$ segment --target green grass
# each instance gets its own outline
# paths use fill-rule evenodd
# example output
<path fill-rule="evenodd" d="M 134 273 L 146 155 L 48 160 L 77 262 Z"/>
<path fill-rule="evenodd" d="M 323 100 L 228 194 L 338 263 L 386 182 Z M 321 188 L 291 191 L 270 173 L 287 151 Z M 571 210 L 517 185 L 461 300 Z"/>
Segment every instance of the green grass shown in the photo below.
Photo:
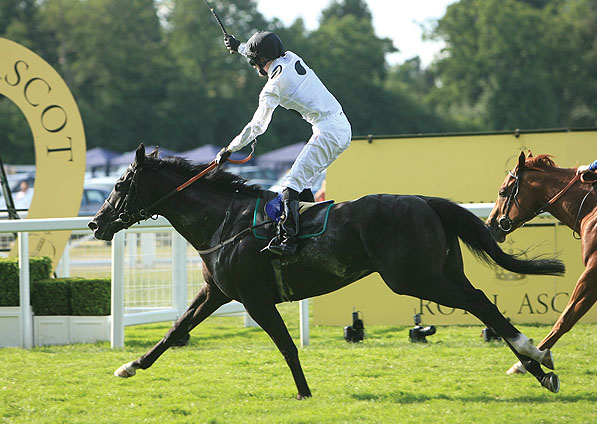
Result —
<path fill-rule="evenodd" d="M 295 401 L 296 390 L 289 370 L 274 345 L 260 328 L 243 328 L 241 318 L 210 318 L 192 332 L 190 346 L 169 350 L 149 369 L 127 380 L 112 376 L 114 369 L 144 353 L 168 328 L 167 323 L 126 328 L 126 348 L 111 350 L 108 343 L 45 347 L 28 350 L 9 348 L 0 350 L 0 421 L 6 423 L 399 423 L 584 423 L 597 422 L 596 356 L 597 346 L 596 325 L 581 324 L 561 340 L 554 351 L 556 367 L 562 383 L 560 394 L 551 394 L 530 376 L 506 376 L 505 371 L 516 359 L 502 342 L 484 343 L 480 336 L 482 325 L 440 327 L 427 345 L 408 343 L 408 326 L 366 326 L 367 337 L 364 343 L 354 345 L 344 342 L 340 327 L 321 326 L 311 327 L 311 346 L 299 350 L 303 366 L 314 397 L 303 401 Z M 295 340 L 299 338 L 297 303 L 279 307 Z M 522 331 L 537 342 L 549 331 L 548 326 L 520 326 Z"/>

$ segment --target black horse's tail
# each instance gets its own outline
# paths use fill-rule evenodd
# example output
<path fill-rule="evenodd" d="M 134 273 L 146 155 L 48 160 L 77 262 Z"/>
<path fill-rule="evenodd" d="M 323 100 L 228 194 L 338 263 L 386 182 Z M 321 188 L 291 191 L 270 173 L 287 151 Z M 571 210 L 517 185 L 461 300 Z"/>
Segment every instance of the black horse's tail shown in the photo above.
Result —
<path fill-rule="evenodd" d="M 563 275 L 565 271 L 565 265 L 558 259 L 522 259 L 514 255 L 507 254 L 497 244 L 490 231 L 480 219 L 468 210 L 446 199 L 420 196 L 439 216 L 447 234 L 453 234 L 462 240 L 478 258 L 490 264 L 494 263 L 512 272 L 523 274 Z"/>

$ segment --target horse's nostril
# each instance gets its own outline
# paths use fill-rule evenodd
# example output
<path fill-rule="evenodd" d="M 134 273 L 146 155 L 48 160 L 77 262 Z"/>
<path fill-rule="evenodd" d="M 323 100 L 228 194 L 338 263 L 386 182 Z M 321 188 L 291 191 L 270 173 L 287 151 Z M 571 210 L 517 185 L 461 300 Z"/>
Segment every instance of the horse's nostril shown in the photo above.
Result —
<path fill-rule="evenodd" d="M 98 224 L 94 221 L 91 221 L 88 223 L 88 227 L 93 231 L 97 230 L 99 228 Z"/>

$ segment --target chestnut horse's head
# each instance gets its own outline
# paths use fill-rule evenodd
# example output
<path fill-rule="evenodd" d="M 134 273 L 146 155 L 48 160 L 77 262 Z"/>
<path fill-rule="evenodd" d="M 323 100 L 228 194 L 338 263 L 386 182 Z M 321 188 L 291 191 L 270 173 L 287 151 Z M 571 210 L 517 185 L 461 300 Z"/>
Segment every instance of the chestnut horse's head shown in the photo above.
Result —
<path fill-rule="evenodd" d="M 537 190 L 532 181 L 523 182 L 523 178 L 527 169 L 540 170 L 546 166 L 556 166 L 549 155 L 540 155 L 534 158 L 530 151 L 527 157 L 523 151 L 519 156 L 517 165 L 509 172 L 499 189 L 498 196 L 493 209 L 486 220 L 486 224 L 491 230 L 497 242 L 503 242 L 508 234 L 512 232 L 537 215 L 538 209 L 544 202 L 541 191 Z"/>

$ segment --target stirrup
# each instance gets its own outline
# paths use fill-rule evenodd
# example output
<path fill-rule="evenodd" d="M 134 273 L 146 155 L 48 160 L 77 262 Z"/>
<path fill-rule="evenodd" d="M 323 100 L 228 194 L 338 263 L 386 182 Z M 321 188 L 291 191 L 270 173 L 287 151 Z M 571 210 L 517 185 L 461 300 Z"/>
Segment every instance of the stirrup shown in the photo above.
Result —
<path fill-rule="evenodd" d="M 290 240 L 279 242 L 279 237 L 275 237 L 270 240 L 267 246 L 262 249 L 261 252 L 269 252 L 277 255 L 284 256 L 288 255 L 288 256 L 296 254 L 297 249 L 297 244 L 292 242 L 289 243 Z"/>

